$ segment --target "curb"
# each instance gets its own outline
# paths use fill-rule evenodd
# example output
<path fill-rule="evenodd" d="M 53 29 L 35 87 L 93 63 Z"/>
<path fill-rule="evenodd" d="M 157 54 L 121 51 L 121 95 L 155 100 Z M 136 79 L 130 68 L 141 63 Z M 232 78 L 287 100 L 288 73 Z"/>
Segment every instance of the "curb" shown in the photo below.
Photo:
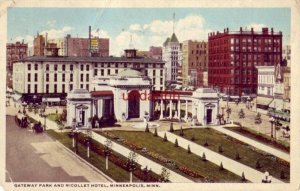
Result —
<path fill-rule="evenodd" d="M 104 178 L 111 182 L 117 182 L 111 178 L 98 169 L 90 163 L 78 155 L 77 155 L 71 150 L 57 140 L 56 140 L 50 136 L 46 133 L 44 131 L 44 135 L 45 133 L 47 137 L 48 135 L 48 137 L 53 140 L 61 146 L 67 151 L 71 154 L 76 158 L 78 159 L 87 165 L 95 171 L 103 176 L 104 176 Z"/>

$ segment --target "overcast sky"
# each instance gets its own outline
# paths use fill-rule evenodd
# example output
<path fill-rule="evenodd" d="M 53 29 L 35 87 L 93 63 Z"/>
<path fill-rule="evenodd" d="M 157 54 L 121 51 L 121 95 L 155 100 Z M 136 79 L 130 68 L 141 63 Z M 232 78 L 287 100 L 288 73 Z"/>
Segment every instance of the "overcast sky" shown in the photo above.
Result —
<path fill-rule="evenodd" d="M 227 27 L 231 30 L 239 30 L 240 26 L 248 29 L 253 28 L 260 31 L 262 27 L 273 27 L 275 32 L 282 31 L 284 44 L 290 44 L 290 9 L 286 8 L 185 8 L 142 8 L 138 9 L 134 8 L 97 8 L 93 9 L 89 8 L 84 9 L 66 8 L 9 8 L 8 15 L 8 42 L 12 42 L 24 39 L 31 47 L 33 43 L 33 39 L 37 32 L 44 34 L 48 32 L 48 38 L 61 38 L 68 34 L 72 36 L 84 37 L 88 37 L 88 25 L 92 26 L 93 35 L 106 38 L 110 38 L 110 54 L 118 56 L 124 49 L 129 47 L 130 39 L 132 35 L 132 43 L 134 47 L 140 50 L 148 50 L 150 46 L 161 46 L 165 39 L 173 33 L 173 13 L 175 13 L 175 32 L 180 42 L 190 39 L 207 41 L 208 33 L 219 30 L 220 31 Z"/>

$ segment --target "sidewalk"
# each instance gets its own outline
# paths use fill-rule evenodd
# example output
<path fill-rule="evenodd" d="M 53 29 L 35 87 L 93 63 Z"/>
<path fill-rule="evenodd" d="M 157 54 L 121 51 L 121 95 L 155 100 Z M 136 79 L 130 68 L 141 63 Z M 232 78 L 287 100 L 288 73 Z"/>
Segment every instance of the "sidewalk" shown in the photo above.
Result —
<path fill-rule="evenodd" d="M 242 176 L 243 171 L 246 178 L 246 179 L 254 183 L 261 183 L 262 178 L 264 174 L 265 173 L 263 173 L 245 165 L 235 161 L 215 152 L 195 143 L 185 139 L 172 133 L 165 131 L 166 132 L 160 131 L 162 132 L 158 132 L 159 137 L 164 137 L 164 133 L 166 133 L 167 137 L 170 142 L 174 143 L 176 138 L 177 138 L 179 146 L 185 149 L 187 149 L 188 145 L 190 145 L 191 152 L 201 157 L 202 157 L 203 153 L 205 153 L 207 160 L 219 166 L 222 161 L 224 168 L 240 176 Z M 273 177 L 272 182 L 277 183 L 283 183 L 283 182 Z"/>
<path fill-rule="evenodd" d="M 220 132 L 237 139 L 248 144 L 261 150 L 271 154 L 282 159 L 287 161 L 290 162 L 290 155 L 284 152 L 267 145 L 254 140 L 229 130 L 219 126 L 217 127 L 210 127 Z"/>
<path fill-rule="evenodd" d="M 137 161 L 138 164 L 142 165 L 142 167 L 148 166 L 147 167 L 150 169 L 155 173 L 157 174 L 161 174 L 163 166 L 143 156 L 138 154 Z M 179 183 L 192 183 L 193 181 L 171 170 L 167 168 L 170 173 L 170 175 L 169 180 L 174 183 L 174 182 Z M 113 142 L 112 147 L 113 150 L 121 154 L 126 157 L 128 157 L 130 152 L 132 152 L 131 150 L 117 143 Z M 92 138 L 102 144 L 105 144 L 105 142 L 107 138 L 94 132 L 92 132 Z"/>

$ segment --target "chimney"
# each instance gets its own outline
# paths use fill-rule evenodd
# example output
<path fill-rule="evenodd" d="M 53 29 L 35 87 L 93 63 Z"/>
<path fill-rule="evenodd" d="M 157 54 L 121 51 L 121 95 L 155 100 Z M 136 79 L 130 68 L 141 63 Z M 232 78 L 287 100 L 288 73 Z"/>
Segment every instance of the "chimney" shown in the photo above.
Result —
<path fill-rule="evenodd" d="M 244 31 L 243 30 L 241 26 L 240 28 L 240 32 Z"/>
<path fill-rule="evenodd" d="M 227 28 L 227 32 L 229 32 L 229 28 Z"/>
<path fill-rule="evenodd" d="M 253 27 L 251 27 L 251 32 L 253 35 L 254 30 L 253 32 Z"/>
<path fill-rule="evenodd" d="M 271 28 L 271 34 L 273 34 L 273 28 Z"/>

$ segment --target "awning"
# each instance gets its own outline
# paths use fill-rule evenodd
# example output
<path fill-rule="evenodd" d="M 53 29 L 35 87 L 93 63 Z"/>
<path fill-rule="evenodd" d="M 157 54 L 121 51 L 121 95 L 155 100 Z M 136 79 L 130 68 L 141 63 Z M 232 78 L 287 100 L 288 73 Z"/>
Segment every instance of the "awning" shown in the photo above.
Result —
<path fill-rule="evenodd" d="M 256 104 L 258 105 L 262 105 L 269 106 L 273 99 L 274 98 L 261 97 L 257 97 L 256 100 Z"/>
<path fill-rule="evenodd" d="M 91 96 L 94 97 L 98 97 L 109 96 L 113 96 L 113 92 L 109 90 L 105 90 L 101 91 L 95 91 L 91 92 Z"/>
<path fill-rule="evenodd" d="M 13 94 L 12 97 L 14 101 L 19 101 L 21 99 L 22 95 L 18 94 Z"/>
<path fill-rule="evenodd" d="M 60 102 L 60 98 L 42 98 L 42 102 Z"/>
<path fill-rule="evenodd" d="M 290 103 L 285 101 L 281 99 L 274 99 L 270 105 L 269 106 L 269 107 L 274 108 L 277 110 L 290 110 Z"/>

